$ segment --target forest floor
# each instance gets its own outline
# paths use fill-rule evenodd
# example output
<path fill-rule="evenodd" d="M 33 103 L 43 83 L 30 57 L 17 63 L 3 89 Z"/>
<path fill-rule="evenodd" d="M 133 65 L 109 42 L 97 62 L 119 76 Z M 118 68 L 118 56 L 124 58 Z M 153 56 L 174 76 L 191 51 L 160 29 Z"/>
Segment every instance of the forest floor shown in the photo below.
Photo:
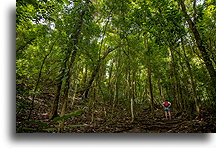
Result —
<path fill-rule="evenodd" d="M 212 132 L 213 128 L 214 125 L 212 125 L 203 119 L 197 120 L 191 120 L 191 121 L 184 117 L 185 115 L 172 112 L 172 118 L 171 120 L 165 119 L 163 111 L 159 110 L 156 110 L 153 116 L 148 109 L 147 109 L 142 112 L 142 115 L 138 116 L 132 123 L 131 121 L 131 117 L 120 118 L 114 119 L 110 122 L 106 122 L 106 120 L 102 118 L 98 117 L 96 117 L 94 121 L 87 124 L 83 127 L 80 127 L 72 130 L 71 132 L 86 133 L 84 132 L 91 133 L 108 133 L 161 133 L 200 133 L 204 132 L 205 133 Z M 64 130 L 67 131 L 67 129 Z"/>
<path fill-rule="evenodd" d="M 153 115 L 148 108 L 143 108 L 135 109 L 135 118 L 133 122 L 131 120 L 130 108 L 126 109 L 121 106 L 116 106 L 114 110 L 107 105 L 106 108 L 100 104 L 90 109 L 85 109 L 82 114 L 68 119 L 64 121 L 64 125 L 62 133 L 211 133 L 215 132 L 215 119 L 206 111 L 202 111 L 201 117 L 192 119 L 185 113 L 181 113 L 173 110 L 171 110 L 172 118 L 171 120 L 166 120 L 164 114 L 163 109 L 155 109 Z M 58 123 L 50 123 L 48 115 L 48 108 L 41 100 L 36 101 L 36 105 L 32 115 L 33 116 L 31 121 L 35 122 L 26 122 L 25 116 L 27 116 L 27 111 L 21 111 L 17 114 L 16 119 L 17 132 L 21 133 L 25 132 L 30 133 L 36 132 L 55 133 L 57 132 Z M 80 106 L 84 106 L 82 105 L 74 104 L 73 109 L 74 111 L 80 109 Z M 44 126 L 43 122 L 44 123 L 49 126 Z"/>

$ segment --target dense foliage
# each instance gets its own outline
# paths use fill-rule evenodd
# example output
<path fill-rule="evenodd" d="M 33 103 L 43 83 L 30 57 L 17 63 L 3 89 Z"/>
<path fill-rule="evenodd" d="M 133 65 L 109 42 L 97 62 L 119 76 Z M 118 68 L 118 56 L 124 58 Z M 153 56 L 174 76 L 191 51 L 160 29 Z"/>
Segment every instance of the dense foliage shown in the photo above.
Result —
<path fill-rule="evenodd" d="M 160 108 L 164 99 L 168 99 L 172 104 L 173 111 L 186 114 L 191 121 L 195 119 L 202 120 L 204 116 L 210 118 L 215 129 L 216 68 L 215 64 L 216 60 L 216 4 L 214 0 L 131 0 L 57 0 L 53 1 L 45 0 L 18 0 L 16 7 L 16 86 L 17 122 L 18 132 L 23 132 L 23 121 L 32 119 L 37 120 L 37 112 L 46 113 L 46 120 L 61 119 L 60 128 L 63 126 L 65 114 L 81 109 L 90 114 L 92 122 L 96 116 L 98 110 L 104 112 L 107 119 L 111 120 L 120 112 L 126 112 L 131 121 L 135 120 L 138 114 L 142 114 L 144 108 L 150 108 L 153 117 L 155 110 Z"/>

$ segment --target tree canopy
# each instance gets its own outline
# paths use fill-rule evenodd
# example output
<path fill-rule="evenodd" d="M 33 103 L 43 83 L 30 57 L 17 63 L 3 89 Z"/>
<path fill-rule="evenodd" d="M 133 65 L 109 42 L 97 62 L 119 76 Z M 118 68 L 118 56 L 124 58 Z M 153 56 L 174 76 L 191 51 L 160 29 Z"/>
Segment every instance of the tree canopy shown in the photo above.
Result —
<path fill-rule="evenodd" d="M 28 132 L 32 130 L 26 127 L 30 124 L 35 124 L 43 128 L 49 125 L 38 121 L 51 122 L 58 132 L 66 132 L 63 127 L 68 120 L 75 117 L 73 125 L 66 127 L 70 129 L 79 128 L 74 124 L 87 125 L 87 121 L 94 122 L 102 118 L 99 114 L 105 118 L 107 122 L 111 121 L 115 123 L 115 119 L 119 118 L 123 120 L 127 119 L 132 122 L 137 122 L 140 114 L 145 114 L 145 109 L 149 109 L 151 117 L 157 117 L 157 112 L 161 107 L 162 102 L 167 98 L 172 104 L 172 110 L 176 117 L 184 117 L 189 120 L 192 128 L 192 132 L 215 132 L 216 74 L 215 60 L 216 50 L 216 4 L 214 0 L 127 0 L 57 0 L 53 1 L 45 0 L 18 0 L 16 4 L 16 102 L 17 132 Z M 200 122 L 204 122 L 202 129 L 192 127 Z M 179 132 L 188 132 L 186 129 Z M 59 126 L 55 125 L 58 120 Z M 85 115 L 86 119 L 81 120 Z"/>

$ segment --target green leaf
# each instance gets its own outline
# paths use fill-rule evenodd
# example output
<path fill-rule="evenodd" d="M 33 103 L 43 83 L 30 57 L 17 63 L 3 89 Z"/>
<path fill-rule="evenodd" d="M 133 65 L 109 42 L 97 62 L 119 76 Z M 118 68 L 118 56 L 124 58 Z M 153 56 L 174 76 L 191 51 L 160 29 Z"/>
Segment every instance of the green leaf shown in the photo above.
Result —
<path fill-rule="evenodd" d="M 44 131 L 49 131 L 47 132 L 52 131 L 56 131 L 58 129 L 56 128 L 47 128 L 45 129 L 41 129 Z"/>
<path fill-rule="evenodd" d="M 61 117 L 56 117 L 51 121 L 54 122 L 64 120 L 65 120 L 71 117 L 77 116 L 83 113 L 83 110 L 77 110 L 77 111 L 70 113 Z"/>
<path fill-rule="evenodd" d="M 32 128 L 24 127 L 21 129 L 26 130 L 36 131 L 38 129 Z"/>
<path fill-rule="evenodd" d="M 68 0 L 63 0 L 65 4 L 70 5 L 72 3 Z"/>
<path fill-rule="evenodd" d="M 83 125 L 66 125 L 66 127 L 78 127 L 87 126 L 85 124 Z"/>

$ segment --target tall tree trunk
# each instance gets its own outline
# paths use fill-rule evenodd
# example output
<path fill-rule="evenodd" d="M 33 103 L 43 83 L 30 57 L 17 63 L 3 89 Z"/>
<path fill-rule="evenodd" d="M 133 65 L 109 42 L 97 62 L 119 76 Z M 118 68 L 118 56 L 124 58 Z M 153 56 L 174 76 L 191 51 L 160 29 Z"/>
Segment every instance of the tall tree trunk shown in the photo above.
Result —
<path fill-rule="evenodd" d="M 175 91 L 175 100 L 176 98 L 175 102 L 176 102 L 179 109 L 180 109 L 184 108 L 182 106 L 182 96 L 181 87 L 179 75 L 177 71 L 178 66 L 177 63 L 177 59 L 174 53 L 173 54 L 173 50 L 174 49 L 170 48 L 171 59 L 172 59 L 171 67 L 172 71 L 171 69 L 173 79 L 173 83 Z"/>
<path fill-rule="evenodd" d="M 194 96 L 195 104 L 197 113 L 198 113 L 199 116 L 200 112 L 199 106 L 197 101 L 198 99 L 196 91 L 196 85 L 192 71 L 188 58 L 186 54 L 184 44 L 183 39 L 181 39 L 182 44 L 182 48 L 185 59 L 186 65 L 187 66 L 191 81 L 193 94 Z"/>
<path fill-rule="evenodd" d="M 132 76 L 131 84 L 132 82 L 131 87 L 131 108 L 132 122 L 133 122 L 135 117 L 134 114 L 134 105 L 135 101 L 133 100 L 135 100 L 136 90 L 136 79 L 135 81 L 136 76 L 136 72 L 134 69 Z"/>
<path fill-rule="evenodd" d="M 85 66 L 83 70 L 83 78 L 82 78 L 84 86 L 86 84 L 88 73 L 88 65 L 86 63 Z"/>
<path fill-rule="evenodd" d="M 127 99 L 130 100 L 130 104 L 131 118 L 131 122 L 135 121 L 134 120 L 134 103 L 133 92 L 133 88 L 132 84 L 133 86 L 132 82 L 133 83 L 131 79 L 131 69 L 129 64 L 127 71 L 126 76 L 127 74 L 127 87 L 128 85 L 127 89 L 128 87 L 127 93 L 128 91 L 127 95 Z"/>
<path fill-rule="evenodd" d="M 164 98 L 161 84 L 161 79 L 159 77 L 158 81 L 158 85 L 159 93 L 160 98 Z"/>
<path fill-rule="evenodd" d="M 114 87 L 114 93 L 113 100 L 112 105 L 113 103 L 112 107 L 112 111 L 114 111 L 115 106 L 118 99 L 118 95 L 119 91 L 118 93 L 119 89 L 118 87 L 119 83 L 118 85 L 119 81 L 118 79 L 119 75 L 119 66 L 118 68 L 119 61 L 115 64 L 117 65 L 116 68 L 115 76 Z M 112 65 L 113 67 L 113 64 Z"/>
<path fill-rule="evenodd" d="M 147 60 L 148 66 L 148 73 L 147 71 L 148 75 L 148 82 L 149 86 L 150 100 L 151 104 L 150 102 L 151 107 L 151 111 L 153 114 L 154 108 L 154 100 L 153 91 L 152 80 L 151 76 L 152 77 L 151 62 L 150 57 L 148 57 L 148 62 Z"/>
<path fill-rule="evenodd" d="M 54 100 L 51 110 L 50 115 L 50 120 L 51 120 L 58 116 L 58 107 L 60 95 L 62 84 L 62 82 L 64 70 L 61 71 L 62 76 L 61 77 L 58 81 L 57 86 L 57 88 Z"/>
<path fill-rule="evenodd" d="M 146 34 L 144 37 L 144 47 L 147 51 L 147 72 L 148 82 L 150 97 L 150 103 L 151 111 L 153 114 L 154 106 L 154 102 L 153 89 L 151 77 L 151 71 L 152 73 L 151 66 L 150 51 L 148 45 L 148 38 Z"/>
<path fill-rule="evenodd" d="M 65 86 L 63 99 L 63 103 L 60 116 L 61 116 L 61 117 L 65 115 L 66 110 L 68 101 L 68 97 L 70 86 L 71 78 L 72 74 L 71 70 L 72 71 L 74 60 L 75 62 L 76 54 L 77 50 L 74 50 L 71 57 L 70 57 L 69 61 L 69 65 L 68 67 L 69 69 L 67 73 L 66 83 Z M 64 121 L 64 120 L 60 122 L 58 132 L 61 132 L 61 128 L 63 127 Z"/>

